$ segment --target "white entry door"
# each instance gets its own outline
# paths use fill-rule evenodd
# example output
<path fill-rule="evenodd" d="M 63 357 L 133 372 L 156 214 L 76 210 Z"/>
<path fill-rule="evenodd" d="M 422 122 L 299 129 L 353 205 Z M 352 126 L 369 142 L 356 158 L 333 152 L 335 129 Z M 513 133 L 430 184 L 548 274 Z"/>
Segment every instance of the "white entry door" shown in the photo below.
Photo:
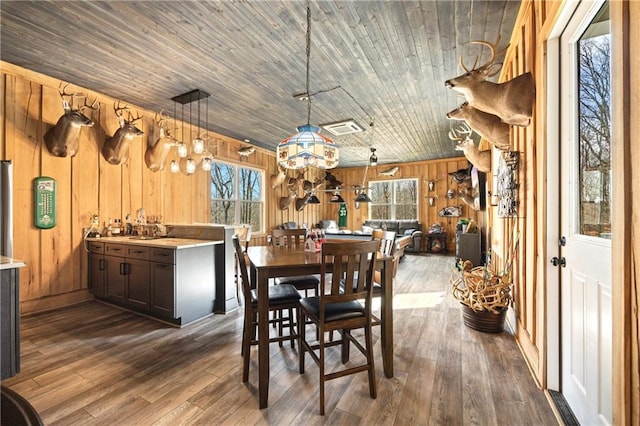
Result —
<path fill-rule="evenodd" d="M 560 259 L 554 259 L 560 269 L 561 325 L 561 391 L 579 421 L 583 425 L 612 423 L 612 404 L 611 221 L 611 135 L 611 91 L 610 66 L 611 50 L 608 1 L 584 1 L 579 4 L 562 35 L 560 44 L 561 70 L 560 88 L 561 92 L 561 164 L 560 168 L 561 216 L 560 224 L 561 240 Z"/>

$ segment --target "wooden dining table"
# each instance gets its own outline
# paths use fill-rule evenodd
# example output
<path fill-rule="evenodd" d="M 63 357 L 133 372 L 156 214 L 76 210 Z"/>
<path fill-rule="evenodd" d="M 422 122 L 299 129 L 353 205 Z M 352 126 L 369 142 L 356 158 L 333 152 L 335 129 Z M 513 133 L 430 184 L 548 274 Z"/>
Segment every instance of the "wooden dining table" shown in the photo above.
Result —
<path fill-rule="evenodd" d="M 279 246 L 249 246 L 246 251 L 250 262 L 251 280 L 256 285 L 258 294 L 258 359 L 259 381 L 258 385 L 259 397 L 259 408 L 266 408 L 268 404 L 269 376 L 269 319 L 268 286 L 271 278 L 315 274 L 320 273 L 321 265 L 321 253 L 306 253 L 303 248 L 294 248 Z M 381 305 L 381 343 L 384 375 L 389 378 L 393 377 L 393 312 L 392 308 L 393 286 L 393 256 L 386 256 L 379 253 L 377 257 L 376 268 L 381 270 L 381 284 L 382 288 Z M 354 240 L 345 240 L 344 244 L 353 244 Z"/>

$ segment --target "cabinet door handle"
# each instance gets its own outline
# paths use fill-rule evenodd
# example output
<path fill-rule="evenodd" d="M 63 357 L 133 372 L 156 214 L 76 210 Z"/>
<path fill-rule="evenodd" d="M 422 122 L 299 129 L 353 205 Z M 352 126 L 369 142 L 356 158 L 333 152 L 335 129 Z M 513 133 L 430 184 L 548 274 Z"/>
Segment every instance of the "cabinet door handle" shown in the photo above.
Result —
<path fill-rule="evenodd" d="M 105 268 L 105 260 L 103 259 L 99 259 L 99 270 L 104 270 Z"/>

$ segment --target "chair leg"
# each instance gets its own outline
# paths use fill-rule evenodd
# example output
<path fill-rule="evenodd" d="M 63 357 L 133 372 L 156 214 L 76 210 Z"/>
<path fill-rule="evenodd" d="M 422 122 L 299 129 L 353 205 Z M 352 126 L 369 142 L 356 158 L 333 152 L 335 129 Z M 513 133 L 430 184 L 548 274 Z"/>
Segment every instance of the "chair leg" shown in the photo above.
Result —
<path fill-rule="evenodd" d="M 341 347 L 341 361 L 344 365 L 345 364 L 349 361 L 350 355 L 350 341 L 347 337 L 347 334 L 350 335 L 350 330 L 346 330 L 344 329 L 339 331 L 341 335 L 342 340 Z"/>
<path fill-rule="evenodd" d="M 306 335 L 306 327 L 305 323 L 306 319 L 300 307 L 297 308 L 298 330 L 298 336 L 299 358 L 299 373 L 304 375 L 305 365 L 305 351 L 306 347 L 303 343 L 303 341 L 306 342 L 305 333 Z"/>
<path fill-rule="evenodd" d="M 294 337 L 295 333 L 295 325 L 293 313 L 293 308 L 289 308 L 288 310 L 289 320 L 289 335 Z M 296 348 L 295 347 L 295 338 L 292 337 L 290 340 L 290 344 L 292 349 Z"/>
<path fill-rule="evenodd" d="M 274 325 L 277 325 L 278 331 L 278 336 L 282 338 L 283 320 L 284 322 L 283 310 L 277 310 L 277 315 L 279 319 L 280 320 L 276 323 L 278 324 L 274 323 Z M 278 343 L 278 345 L 281 349 L 283 346 L 283 342 L 281 339 Z"/>
<path fill-rule="evenodd" d="M 367 326 L 369 327 L 365 327 L 365 342 L 366 346 L 367 356 L 366 356 L 369 368 L 368 369 L 368 376 L 369 380 L 370 394 L 371 398 L 376 399 L 377 395 L 377 386 L 375 374 L 374 358 L 373 351 L 372 334 L 372 330 L 371 326 Z"/>
<path fill-rule="evenodd" d="M 245 305 L 245 323 L 243 329 L 243 339 L 241 352 L 243 357 L 243 369 L 242 382 L 248 382 L 251 345 L 251 341 L 253 338 L 255 331 L 254 323 L 257 318 L 256 317 L 255 313 L 251 312 L 250 306 Z"/>
<path fill-rule="evenodd" d="M 320 396 L 320 415 L 324 415 L 325 413 L 325 363 L 324 332 L 320 332 L 319 337 L 319 388 Z"/>

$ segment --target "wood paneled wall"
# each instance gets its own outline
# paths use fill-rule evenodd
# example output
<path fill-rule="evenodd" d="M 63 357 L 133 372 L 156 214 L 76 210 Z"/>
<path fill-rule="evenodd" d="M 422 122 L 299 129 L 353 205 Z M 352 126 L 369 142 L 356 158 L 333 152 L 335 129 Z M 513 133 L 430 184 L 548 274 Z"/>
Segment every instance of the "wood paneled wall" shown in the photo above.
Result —
<path fill-rule="evenodd" d="M 547 372 L 546 277 L 548 267 L 547 242 L 547 186 L 556 184 L 547 180 L 547 159 L 558 154 L 549 151 L 546 130 L 547 118 L 547 60 L 546 43 L 567 1 L 523 1 L 514 29 L 500 78 L 502 82 L 528 71 L 533 73 L 536 84 L 536 101 L 532 124 L 526 128 L 515 128 L 511 135 L 513 148 L 520 152 L 522 161 L 519 176 L 519 217 L 507 220 L 497 217 L 497 212 L 490 211 L 491 246 L 498 260 L 506 254 L 515 231 L 520 234 L 514 282 L 515 286 L 515 300 L 516 338 L 535 378 L 542 387 L 546 387 Z M 612 222 L 613 236 L 613 378 L 613 419 L 615 424 L 635 424 L 640 416 L 640 346 L 639 291 L 640 269 L 636 260 L 640 253 L 640 201 L 631 195 L 639 188 L 640 172 L 637 145 L 631 138 L 640 131 L 637 115 L 631 112 L 640 110 L 640 63 L 637 55 L 632 55 L 640 45 L 640 29 L 630 23 L 640 20 L 640 2 L 614 1 L 611 5 L 612 43 L 615 56 L 612 60 L 613 86 L 614 119 L 613 166 L 616 170 L 614 181 L 614 204 Z"/>
<path fill-rule="evenodd" d="M 542 283 L 544 279 L 538 267 L 538 239 L 544 214 L 544 187 L 540 184 L 546 181 L 542 172 L 546 158 L 543 153 L 545 129 L 541 125 L 539 109 L 536 107 L 531 123 L 528 127 L 511 126 L 511 141 L 512 149 L 520 153 L 518 173 L 518 211 L 516 217 L 508 218 L 498 217 L 496 208 L 490 212 L 491 219 L 493 259 L 498 270 L 503 270 L 509 253 L 515 248 L 516 257 L 512 258 L 517 339 L 536 378 L 542 383 L 544 372 L 544 349 L 546 336 L 543 331 L 545 318 L 544 303 L 545 292 Z M 532 72 L 536 85 L 536 106 L 545 105 L 540 101 L 545 91 L 544 84 L 544 74 L 539 63 L 536 37 L 545 19 L 546 8 L 534 8 L 534 2 L 523 2 L 512 35 L 509 48 L 504 61 L 500 81 L 507 81 L 527 72 Z"/>
<path fill-rule="evenodd" d="M 99 100 L 101 110 L 93 112 L 94 127 L 81 129 L 79 154 L 72 158 L 59 158 L 50 154 L 43 142 L 43 135 L 63 113 L 58 90 L 60 81 L 1 61 L 0 83 L 2 91 L 0 106 L 0 159 L 13 160 L 14 167 L 14 257 L 24 261 L 27 266 L 21 270 L 20 281 L 22 314 L 51 309 L 93 298 L 87 289 L 87 258 L 83 242 L 83 228 L 89 227 L 91 214 L 99 213 L 101 224 L 111 219 L 122 218 L 142 207 L 148 215 L 162 215 L 164 223 L 184 223 L 209 222 L 209 174 L 199 170 L 194 175 L 172 174 L 167 168 L 160 172 L 152 172 L 145 166 L 144 155 L 148 138 L 153 138 L 155 113 L 130 106 L 143 117 L 141 128 L 146 135 L 131 141 L 129 161 L 123 165 L 111 165 L 105 161 L 100 151 L 106 137 L 111 135 L 119 126 L 112 107 L 115 100 L 81 87 L 71 87 Z M 292 204 L 286 211 L 278 209 L 278 199 L 289 194 L 285 184 L 271 189 L 268 178 L 276 173 L 275 153 L 260 149 L 247 158 L 241 158 L 236 151 L 246 143 L 209 132 L 215 143 L 214 157 L 223 161 L 248 165 L 264 170 L 266 179 L 265 233 L 253 234 L 252 244 L 265 244 L 267 234 L 272 228 L 289 221 L 314 225 L 322 219 L 337 218 L 337 206 L 328 202 L 330 194 L 318 193 L 323 204 L 306 206 L 302 211 L 297 211 Z M 437 217 L 437 211 L 448 203 L 444 196 L 450 184 L 445 173 L 466 167 L 466 159 L 452 159 L 400 165 L 401 169 L 396 177 L 418 177 L 420 181 L 420 219 L 425 228 L 436 222 L 442 222 L 452 232 L 457 221 Z M 33 180 L 40 176 L 49 176 L 57 180 L 57 226 L 48 230 L 37 229 L 33 224 Z M 359 229 L 367 216 L 366 205 L 355 211 L 352 192 L 344 192 L 349 210 L 349 229 Z M 364 168 L 334 170 L 340 179 L 349 184 L 361 183 Z M 438 196 L 436 206 L 428 208 L 426 182 L 431 179 L 438 180 L 434 194 Z M 306 172 L 305 179 L 324 178 L 324 171 L 313 169 Z M 369 169 L 369 179 L 375 178 L 380 167 Z M 475 213 L 465 207 L 465 215 L 475 218 Z M 288 177 L 295 177 L 297 173 L 289 170 Z"/>
<path fill-rule="evenodd" d="M 455 252 L 455 229 L 459 218 L 467 218 L 475 220 L 483 229 L 486 222 L 486 210 L 478 211 L 471 208 L 458 199 L 447 199 L 446 194 L 449 189 L 457 190 L 457 186 L 447 173 L 468 168 L 468 163 L 464 156 L 430 161 L 379 165 L 368 169 L 366 182 L 394 179 L 403 179 L 416 178 L 418 182 L 418 219 L 422 225 L 422 229 L 425 233 L 432 224 L 439 223 L 445 228 L 448 234 L 447 248 L 449 252 Z M 355 209 L 355 194 L 353 190 L 342 191 L 343 197 L 347 203 L 348 214 L 347 219 L 347 229 L 354 230 L 360 230 L 364 222 L 368 219 L 369 212 L 367 203 L 361 203 L 359 208 Z M 349 189 L 353 185 L 361 185 L 364 177 L 365 168 L 341 168 L 330 172 Z M 438 215 L 439 210 L 448 206 L 462 206 L 462 217 L 443 217 Z M 325 207 L 323 219 L 331 219 L 338 220 L 338 204 L 327 203 L 322 203 Z M 392 177 L 382 176 L 378 173 L 398 165 L 399 171 Z M 429 192 L 428 185 L 429 180 L 435 182 L 434 190 Z M 429 206 L 428 197 L 435 197 L 434 206 Z M 327 194 L 326 198 L 327 202 L 331 194 Z M 423 248 L 426 241 L 423 237 Z"/>
<path fill-rule="evenodd" d="M 14 161 L 14 256 L 28 265 L 20 271 L 22 313 L 45 310 L 81 301 L 92 297 L 87 290 L 87 260 L 83 242 L 83 228 L 89 226 L 91 214 L 99 213 L 101 224 L 116 218 L 124 219 L 128 212 L 134 217 L 136 210 L 143 207 L 148 215 L 162 215 L 165 223 L 209 222 L 209 174 L 200 170 L 193 175 L 173 174 L 167 168 L 160 172 L 152 172 L 145 166 L 144 157 L 148 137 L 153 134 L 155 112 L 132 108 L 143 116 L 141 127 L 146 136 L 131 141 L 129 161 L 122 166 L 106 163 L 100 151 L 106 137 L 112 135 L 119 125 L 113 110 L 114 100 L 86 88 L 72 87 L 85 93 L 92 99 L 97 96 L 101 110 L 93 112 L 94 127 L 81 129 L 79 154 L 72 158 L 58 158 L 49 153 L 43 141 L 43 135 L 63 113 L 58 90 L 60 81 L 7 63 L 1 62 L 2 107 L 0 158 Z M 49 176 L 57 180 L 57 226 L 48 230 L 37 229 L 33 224 L 33 179 L 39 176 Z M 246 143 L 210 133 L 215 141 L 214 157 L 224 161 L 254 166 L 265 171 L 266 176 L 275 173 L 274 153 L 259 149 L 248 158 L 241 158 L 236 151 Z M 271 198 L 267 197 L 266 222 L 269 226 L 280 221 L 282 217 Z M 305 213 L 312 220 L 317 220 L 319 208 L 310 206 Z"/>

